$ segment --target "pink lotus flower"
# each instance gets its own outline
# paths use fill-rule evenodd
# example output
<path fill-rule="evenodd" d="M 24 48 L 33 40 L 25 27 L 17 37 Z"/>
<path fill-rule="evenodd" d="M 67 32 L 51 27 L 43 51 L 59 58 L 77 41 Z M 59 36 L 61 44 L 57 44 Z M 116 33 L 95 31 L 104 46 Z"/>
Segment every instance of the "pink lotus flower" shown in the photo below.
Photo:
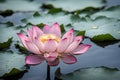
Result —
<path fill-rule="evenodd" d="M 80 44 L 80 41 L 81 43 L 83 37 L 81 36 L 76 36 L 76 37 L 73 35 L 74 31 L 75 30 L 71 29 L 68 31 L 62 36 L 61 33 L 60 27 L 58 23 L 54 23 L 52 26 L 52 27 L 47 26 L 49 25 L 44 25 L 43 30 L 42 30 L 36 26 L 33 26 L 31 31 L 29 28 L 27 31 L 27 35 L 25 35 L 21 33 L 17 33 L 18 36 L 21 40 L 25 48 L 29 51 L 33 53 L 34 53 L 34 54 L 26 56 L 25 63 L 28 64 L 39 64 L 43 61 L 46 60 L 47 64 L 51 66 L 55 66 L 59 64 L 59 60 L 61 59 L 64 63 L 71 64 L 76 62 L 77 60 L 75 56 L 74 55 L 82 54 L 86 52 L 91 46 L 92 45 L 86 44 Z"/>

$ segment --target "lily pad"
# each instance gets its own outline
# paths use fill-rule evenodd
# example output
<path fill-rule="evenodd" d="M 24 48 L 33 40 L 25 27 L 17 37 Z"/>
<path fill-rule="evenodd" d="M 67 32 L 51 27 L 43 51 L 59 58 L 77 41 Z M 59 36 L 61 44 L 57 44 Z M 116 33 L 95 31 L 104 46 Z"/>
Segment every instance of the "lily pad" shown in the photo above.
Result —
<path fill-rule="evenodd" d="M 104 17 L 99 17 L 94 20 L 90 19 L 91 18 L 86 18 L 86 20 L 81 21 L 77 23 L 77 22 L 73 24 L 75 30 L 86 31 L 86 35 L 85 36 L 92 38 L 97 35 L 107 34 L 109 34 L 116 39 L 118 39 L 119 41 L 120 37 L 120 33 L 119 35 L 120 30 L 120 26 L 118 25 L 120 25 L 120 21 L 115 19 L 108 18 Z M 106 36 L 102 35 L 105 36 L 101 38 L 104 38 L 104 40 L 109 38 L 105 38 L 105 37 Z"/>
<path fill-rule="evenodd" d="M 25 65 L 24 59 L 25 61 L 25 55 L 23 54 L 19 54 L 12 52 L 8 51 L 4 52 L 0 51 L 0 65 L 1 63 L 0 68 L 0 77 L 5 76 L 9 75 L 7 76 L 12 75 L 18 73 L 18 72 L 23 71 L 26 69 L 24 65 Z M 13 69 L 16 68 L 17 70 L 17 71 L 16 73 L 16 69 L 15 72 L 11 72 L 12 70 Z"/>
<path fill-rule="evenodd" d="M 10 23 L 14 25 L 14 26 L 25 25 L 25 23 L 26 21 L 24 20 L 32 16 L 33 13 L 32 12 L 30 13 L 31 12 L 27 13 L 17 12 L 11 15 L 12 16 L 4 17 L 0 16 L 0 23 Z"/>
<path fill-rule="evenodd" d="M 14 28 L 10 27 L 8 27 L 4 24 L 0 24 L 1 28 L 0 29 L 0 42 L 2 43 L 8 40 L 8 38 L 9 38 L 13 37 L 14 40 L 18 40 L 16 33 L 17 33 L 21 30 L 15 30 Z M 3 35 L 3 33 L 4 33 L 4 34 Z"/>
<path fill-rule="evenodd" d="M 91 15 L 91 18 L 94 19 L 100 16 L 105 16 L 109 18 L 111 18 L 120 19 L 120 4 L 119 6 L 115 6 L 101 11 L 99 12 L 94 13 L 96 14 Z"/>
<path fill-rule="evenodd" d="M 71 14 L 65 15 L 65 13 L 59 13 L 54 15 L 48 14 L 41 14 L 41 16 L 39 17 L 30 17 L 32 18 L 28 19 L 28 23 L 29 22 L 33 24 L 37 24 L 42 23 L 46 24 L 51 25 L 56 22 L 58 22 L 60 24 L 67 24 L 71 23 L 72 19 L 71 18 Z"/>
<path fill-rule="evenodd" d="M 39 7 L 41 4 L 39 3 L 34 2 L 27 0 L 29 1 L 25 0 L 6 0 L 2 3 L 0 3 L 0 10 L 2 11 L 6 10 L 10 9 L 8 10 L 19 11 L 36 11 L 40 10 Z"/>
<path fill-rule="evenodd" d="M 120 75 L 120 71 L 114 68 L 113 70 L 113 68 L 101 67 L 98 67 L 94 68 L 88 68 L 84 69 L 86 68 L 78 70 L 72 73 L 64 74 L 60 74 L 58 70 L 56 77 L 57 76 L 59 76 L 59 78 L 61 78 L 63 80 L 120 80 L 120 76 L 118 75 Z"/>
<path fill-rule="evenodd" d="M 59 0 L 56 0 L 52 1 L 48 1 L 45 3 L 43 4 L 49 5 L 53 5 L 55 9 L 56 8 L 61 8 L 62 10 L 72 12 L 78 10 L 83 10 L 89 8 L 101 8 L 105 6 L 106 1 L 104 0 L 72 0 L 66 1 L 68 0 L 61 0 L 63 1 Z"/>
<path fill-rule="evenodd" d="M 12 36 L 12 40 L 15 41 L 19 41 L 19 39 L 16 33 L 22 32 L 26 31 L 27 27 L 17 27 L 13 26 L 9 27 L 5 24 L 0 24 L 0 43 L 2 43 L 8 40 L 8 38 L 11 38 Z M 29 27 L 31 27 L 30 25 Z M 18 28 L 20 29 L 17 29 Z M 3 33 L 4 33 L 4 34 L 3 35 Z"/>
<path fill-rule="evenodd" d="M 114 41 L 116 39 L 109 34 L 102 34 L 100 35 L 95 36 L 90 40 L 96 41 L 100 41 L 98 42 L 103 41 Z"/>

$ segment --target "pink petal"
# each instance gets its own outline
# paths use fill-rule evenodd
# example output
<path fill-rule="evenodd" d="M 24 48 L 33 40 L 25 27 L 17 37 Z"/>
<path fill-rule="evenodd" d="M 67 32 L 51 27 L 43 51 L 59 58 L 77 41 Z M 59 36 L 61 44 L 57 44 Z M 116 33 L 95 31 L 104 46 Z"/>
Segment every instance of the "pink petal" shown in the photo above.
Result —
<path fill-rule="evenodd" d="M 37 55 L 28 55 L 30 56 L 26 56 L 25 61 L 26 64 L 32 64 L 30 65 L 40 64 L 44 59 L 44 58 Z"/>
<path fill-rule="evenodd" d="M 71 52 L 74 54 L 82 54 L 86 52 L 91 46 L 92 45 L 86 44 L 80 44 L 76 49 Z"/>
<path fill-rule="evenodd" d="M 69 54 L 65 54 L 61 56 L 63 57 L 61 58 L 64 63 L 68 64 L 72 64 L 76 62 L 77 62 L 77 60 L 75 56 Z"/>
<path fill-rule="evenodd" d="M 27 34 L 30 38 L 32 35 L 32 29 L 31 31 L 28 27 L 27 30 Z"/>
<path fill-rule="evenodd" d="M 29 51 L 36 54 L 41 54 L 41 53 L 38 48 L 35 44 L 29 41 L 25 41 L 28 48 L 27 47 L 28 51 Z"/>
<path fill-rule="evenodd" d="M 46 34 L 49 33 L 49 32 L 51 28 L 47 25 L 45 24 L 43 28 L 43 32 Z"/>
<path fill-rule="evenodd" d="M 82 36 L 79 36 L 75 37 L 74 41 L 69 45 L 65 52 L 66 53 L 73 51 L 76 47 L 77 49 L 77 47 L 82 40 Z"/>
<path fill-rule="evenodd" d="M 71 29 L 65 33 L 62 38 L 62 39 L 67 38 L 69 39 L 69 45 L 73 40 L 73 35 L 74 31 L 75 30 Z"/>
<path fill-rule="evenodd" d="M 30 41 L 27 36 L 26 36 L 21 33 L 17 33 L 18 36 L 26 49 L 27 47 L 25 40 L 26 41 Z"/>
<path fill-rule="evenodd" d="M 29 39 L 32 41 L 33 34 L 31 30 L 29 29 L 27 29 L 27 34 Z"/>
<path fill-rule="evenodd" d="M 57 44 L 54 40 L 50 39 L 49 40 L 45 42 L 44 47 L 45 51 L 48 52 L 54 52 L 56 50 L 57 46 Z"/>
<path fill-rule="evenodd" d="M 57 66 L 59 63 L 59 59 L 57 59 L 52 62 L 47 62 L 49 66 Z"/>
<path fill-rule="evenodd" d="M 53 62 L 58 56 L 58 53 L 56 52 L 52 52 L 44 54 L 45 59 L 49 62 Z"/>
<path fill-rule="evenodd" d="M 37 26 L 33 26 L 32 28 L 33 34 L 33 38 L 38 37 L 43 34 L 43 31 L 39 28 Z"/>
<path fill-rule="evenodd" d="M 67 48 L 69 44 L 69 39 L 65 38 L 63 39 L 59 42 L 57 49 L 57 52 L 61 53 L 65 51 Z"/>
<path fill-rule="evenodd" d="M 44 52 L 44 44 L 36 38 L 34 40 L 35 45 L 38 47 L 41 52 Z"/>
<path fill-rule="evenodd" d="M 60 25 L 58 23 L 54 23 L 51 28 L 50 31 L 51 34 L 56 34 L 56 36 L 61 37 L 61 32 Z"/>

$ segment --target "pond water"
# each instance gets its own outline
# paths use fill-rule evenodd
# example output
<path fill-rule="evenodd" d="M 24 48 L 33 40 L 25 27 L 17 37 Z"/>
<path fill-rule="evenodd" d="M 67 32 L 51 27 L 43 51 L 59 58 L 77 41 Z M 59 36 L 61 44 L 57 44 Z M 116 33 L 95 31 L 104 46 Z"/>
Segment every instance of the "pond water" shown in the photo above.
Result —
<path fill-rule="evenodd" d="M 85 53 L 86 54 L 76 56 L 77 58 L 77 63 L 69 65 L 67 64 L 65 64 L 61 61 L 59 65 L 54 67 L 51 67 L 50 74 L 51 80 L 54 80 L 55 74 L 54 74 L 56 70 L 60 67 L 62 73 L 64 74 L 69 73 L 81 68 L 94 67 L 104 66 L 113 68 L 117 68 L 120 69 L 120 41 L 118 41 L 112 44 L 113 43 L 108 43 L 108 45 L 106 45 L 104 44 L 108 42 L 102 42 L 98 44 L 93 42 L 88 38 L 85 38 L 83 41 L 84 44 L 89 44 L 93 46 Z M 17 80 L 45 80 L 47 75 L 47 65 L 45 61 L 39 65 L 34 66 L 30 66 L 30 70 L 29 68 L 27 73 L 26 71 L 23 76 Z M 1 23 L 5 21 L 5 23 L 8 19 L 8 21 L 13 20 L 14 24 L 17 25 L 25 25 L 25 23 L 22 23 L 16 20 L 20 20 L 24 18 L 28 18 L 33 14 L 31 13 L 29 14 L 25 13 L 25 15 L 21 14 L 21 12 L 19 12 L 13 15 L 15 16 L 12 18 L 6 18 L 6 19 L 1 16 L 0 17 L 0 21 Z M 120 4 L 120 0 L 107 0 L 107 6 L 106 8 L 113 6 L 118 5 Z M 45 2 L 42 0 L 36 0 L 38 2 L 42 2 L 40 1 Z M 19 14 L 19 18 L 17 17 Z M 46 1 L 48 0 L 44 0 Z"/>

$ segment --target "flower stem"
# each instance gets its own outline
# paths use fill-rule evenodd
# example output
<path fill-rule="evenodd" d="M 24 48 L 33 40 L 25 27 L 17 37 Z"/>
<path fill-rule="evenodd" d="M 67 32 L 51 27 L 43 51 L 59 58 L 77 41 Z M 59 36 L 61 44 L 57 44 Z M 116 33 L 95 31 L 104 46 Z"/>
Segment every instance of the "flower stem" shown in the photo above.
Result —
<path fill-rule="evenodd" d="M 50 67 L 47 63 L 47 76 L 46 80 L 50 80 Z"/>

